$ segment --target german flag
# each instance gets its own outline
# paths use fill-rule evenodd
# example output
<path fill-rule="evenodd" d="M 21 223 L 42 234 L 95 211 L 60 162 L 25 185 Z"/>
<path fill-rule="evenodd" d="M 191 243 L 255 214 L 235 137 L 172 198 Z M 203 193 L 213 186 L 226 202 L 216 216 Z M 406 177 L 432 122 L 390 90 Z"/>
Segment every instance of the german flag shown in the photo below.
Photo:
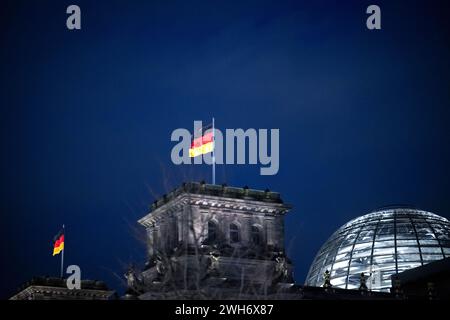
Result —
<path fill-rule="evenodd" d="M 191 146 L 189 150 L 189 157 L 194 157 L 211 152 L 213 151 L 214 147 L 214 134 L 211 130 L 210 132 L 204 134 L 200 137 L 192 139 Z M 203 131 L 202 132 L 212 128 L 212 126 L 211 125 L 200 129 Z"/>
<path fill-rule="evenodd" d="M 54 238 L 53 256 L 54 256 L 58 254 L 62 251 L 64 250 L 64 232 L 62 231 L 60 231 Z"/>

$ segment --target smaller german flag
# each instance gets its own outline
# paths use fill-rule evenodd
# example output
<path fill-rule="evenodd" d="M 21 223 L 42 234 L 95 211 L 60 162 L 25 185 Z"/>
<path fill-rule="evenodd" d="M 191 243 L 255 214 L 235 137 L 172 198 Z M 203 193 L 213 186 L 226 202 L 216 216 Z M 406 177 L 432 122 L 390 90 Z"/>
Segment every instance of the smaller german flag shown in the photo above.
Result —
<path fill-rule="evenodd" d="M 60 231 L 54 238 L 53 256 L 54 256 L 58 254 L 62 251 L 64 250 L 64 231 Z"/>

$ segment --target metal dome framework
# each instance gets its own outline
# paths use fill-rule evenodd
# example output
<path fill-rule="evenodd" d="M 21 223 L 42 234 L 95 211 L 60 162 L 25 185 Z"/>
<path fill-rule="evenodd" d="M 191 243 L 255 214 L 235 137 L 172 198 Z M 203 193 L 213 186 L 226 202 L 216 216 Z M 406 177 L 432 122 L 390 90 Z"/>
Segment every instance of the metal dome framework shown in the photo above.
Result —
<path fill-rule="evenodd" d="M 360 275 L 363 271 L 369 278 L 367 282 L 369 289 L 376 291 L 388 291 L 391 286 L 391 275 L 450 256 L 450 222 L 446 219 L 435 214 L 421 210 L 406 208 L 385 208 L 365 215 L 352 220 L 337 230 L 320 249 L 313 262 L 306 279 L 306 285 L 319 286 L 323 285 L 323 274 L 328 269 L 331 274 L 331 283 L 334 287 L 350 289 L 358 289 L 360 282 Z"/>

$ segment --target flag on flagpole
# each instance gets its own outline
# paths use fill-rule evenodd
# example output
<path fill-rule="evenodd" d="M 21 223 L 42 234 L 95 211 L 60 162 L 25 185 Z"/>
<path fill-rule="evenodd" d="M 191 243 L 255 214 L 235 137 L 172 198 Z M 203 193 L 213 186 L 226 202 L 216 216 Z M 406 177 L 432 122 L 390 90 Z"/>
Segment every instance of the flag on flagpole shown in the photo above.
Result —
<path fill-rule="evenodd" d="M 214 132 L 212 131 L 206 132 L 208 133 L 202 133 L 210 129 L 212 129 L 212 125 L 208 125 L 208 126 L 201 128 L 202 136 L 195 138 L 195 136 L 192 137 L 191 146 L 189 150 L 189 157 L 194 157 L 211 152 L 213 152 L 214 148 Z"/>
<path fill-rule="evenodd" d="M 54 256 L 58 254 L 62 251 L 64 250 L 64 231 L 61 230 L 55 237 L 54 239 L 53 256 Z"/>

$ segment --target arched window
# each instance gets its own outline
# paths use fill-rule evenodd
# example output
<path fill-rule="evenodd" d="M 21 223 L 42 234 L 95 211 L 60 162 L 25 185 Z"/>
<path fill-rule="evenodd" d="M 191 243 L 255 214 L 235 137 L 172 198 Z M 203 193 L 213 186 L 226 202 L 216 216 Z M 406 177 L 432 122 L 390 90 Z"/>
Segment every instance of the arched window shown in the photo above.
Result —
<path fill-rule="evenodd" d="M 260 245 L 262 242 L 262 238 L 261 231 L 259 227 L 255 225 L 254 224 L 251 228 L 251 240 L 252 244 L 256 245 Z"/>
<path fill-rule="evenodd" d="M 207 236 L 208 242 L 213 242 L 217 240 L 218 228 L 216 223 L 212 221 L 209 221 L 208 224 L 208 234 Z"/>
<path fill-rule="evenodd" d="M 178 224 L 178 220 L 177 216 L 173 216 L 172 225 L 172 229 L 173 235 L 172 242 L 173 240 L 172 246 L 175 247 L 178 245 L 179 241 L 179 235 Z"/>
<path fill-rule="evenodd" d="M 234 223 L 233 223 L 231 224 L 230 225 L 230 242 L 232 243 L 236 243 L 240 241 L 240 234 L 238 225 Z"/>

